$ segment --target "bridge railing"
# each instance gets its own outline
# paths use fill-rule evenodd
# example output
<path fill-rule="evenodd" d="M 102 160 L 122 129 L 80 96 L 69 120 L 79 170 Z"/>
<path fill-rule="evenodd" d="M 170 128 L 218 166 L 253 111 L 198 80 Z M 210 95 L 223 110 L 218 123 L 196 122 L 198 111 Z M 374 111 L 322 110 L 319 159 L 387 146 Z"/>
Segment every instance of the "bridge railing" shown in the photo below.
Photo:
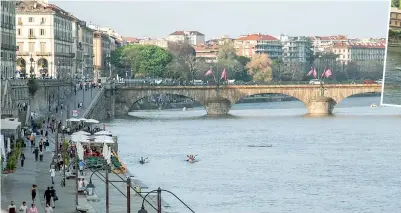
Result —
<path fill-rule="evenodd" d="M 196 84 L 190 83 L 170 83 L 164 82 L 157 84 L 149 82 L 131 81 L 127 81 L 123 82 L 120 82 L 115 84 L 119 87 L 130 86 L 216 86 L 217 84 L 213 82 L 213 83 Z M 308 81 L 274 81 L 270 82 L 236 82 L 232 84 L 228 84 L 224 82 L 222 82 L 218 85 L 224 86 L 225 85 L 308 85 L 311 83 Z M 363 84 L 362 80 L 355 81 L 349 80 L 351 81 L 325 81 L 324 83 L 325 85 L 330 84 Z"/>

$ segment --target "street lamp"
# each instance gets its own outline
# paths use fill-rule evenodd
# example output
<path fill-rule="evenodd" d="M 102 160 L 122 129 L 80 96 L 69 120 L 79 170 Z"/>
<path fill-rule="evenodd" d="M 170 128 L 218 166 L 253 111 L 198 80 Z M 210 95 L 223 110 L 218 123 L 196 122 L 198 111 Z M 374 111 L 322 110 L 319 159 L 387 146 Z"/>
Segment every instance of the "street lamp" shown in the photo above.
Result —
<path fill-rule="evenodd" d="M 106 58 L 108 66 L 109 66 L 109 75 L 110 81 L 112 79 L 112 75 L 111 64 L 111 55 L 109 54 L 107 54 Z"/>
<path fill-rule="evenodd" d="M 61 78 L 60 77 L 61 72 L 60 71 L 60 66 L 61 64 L 59 60 L 56 62 L 57 66 L 57 79 Z"/>
<path fill-rule="evenodd" d="M 161 191 L 166 192 L 172 195 L 178 200 L 187 208 L 192 212 L 195 213 L 195 211 L 193 210 L 185 203 L 176 195 L 170 191 L 162 189 L 160 187 L 156 190 L 153 190 L 149 192 L 147 192 L 145 196 L 143 198 L 141 208 L 138 212 L 139 213 L 148 213 L 144 206 L 144 202 L 145 202 L 147 196 L 152 193 L 157 193 L 157 207 L 158 205 L 157 212 L 160 213 L 161 213 Z"/>
<path fill-rule="evenodd" d="M 34 71 L 33 64 L 34 60 L 32 56 L 32 53 L 30 56 L 30 64 L 31 62 L 30 71 L 30 78 L 33 78 L 34 76 Z"/>

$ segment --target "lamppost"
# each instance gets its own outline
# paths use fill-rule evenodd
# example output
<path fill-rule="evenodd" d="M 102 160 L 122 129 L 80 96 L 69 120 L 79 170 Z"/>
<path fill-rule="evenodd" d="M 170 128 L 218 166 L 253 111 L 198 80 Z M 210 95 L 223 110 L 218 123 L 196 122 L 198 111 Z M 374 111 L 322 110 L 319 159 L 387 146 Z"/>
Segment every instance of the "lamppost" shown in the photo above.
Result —
<path fill-rule="evenodd" d="M 30 64 L 31 62 L 30 71 L 30 78 L 34 78 L 34 71 L 33 64 L 34 60 L 32 56 L 32 54 L 30 54 Z"/>
<path fill-rule="evenodd" d="M 145 193 L 147 194 L 143 197 L 141 208 L 138 212 L 139 213 L 148 213 L 144 206 L 144 202 L 145 202 L 147 196 L 152 193 L 157 193 L 157 212 L 160 213 L 161 213 L 161 191 L 166 192 L 172 195 L 178 200 L 187 208 L 192 212 L 195 213 L 195 211 L 193 210 L 177 196 L 173 193 L 170 191 L 162 189 L 160 187 L 156 190 L 153 190 L 149 192 Z"/>
<path fill-rule="evenodd" d="M 95 193 L 95 187 L 93 183 L 92 182 L 92 176 L 97 172 L 102 169 L 105 169 L 106 174 L 105 178 L 106 192 L 106 213 L 109 213 L 109 173 L 109 169 L 110 169 L 108 164 L 105 164 L 104 167 L 96 169 L 97 170 L 93 171 L 90 177 L 90 181 L 87 185 L 86 188 L 88 192 L 89 195 L 93 196 Z"/>
<path fill-rule="evenodd" d="M 111 64 L 111 55 L 109 54 L 107 54 L 106 58 L 109 69 L 109 75 L 110 81 L 112 79 L 112 75 Z"/>
<path fill-rule="evenodd" d="M 57 78 L 58 80 L 60 77 L 61 72 L 60 71 L 60 66 L 61 64 L 59 60 L 56 62 L 57 68 L 57 76 L 56 74 Z"/>

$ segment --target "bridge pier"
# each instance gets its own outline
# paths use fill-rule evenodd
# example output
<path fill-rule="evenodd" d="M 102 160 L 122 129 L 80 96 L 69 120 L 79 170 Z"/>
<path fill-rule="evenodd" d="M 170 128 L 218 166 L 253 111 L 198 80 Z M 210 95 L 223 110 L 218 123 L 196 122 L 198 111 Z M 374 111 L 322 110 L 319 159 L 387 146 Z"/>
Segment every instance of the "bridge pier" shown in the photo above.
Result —
<path fill-rule="evenodd" d="M 336 106 L 336 101 L 330 97 L 318 96 L 319 97 L 312 98 L 308 104 L 307 103 L 308 114 L 311 115 L 331 115 L 333 111 L 335 104 Z"/>
<path fill-rule="evenodd" d="M 212 116 L 217 116 L 226 115 L 228 114 L 231 107 L 231 103 L 229 100 L 220 98 L 216 98 L 218 99 L 211 99 L 204 103 L 204 106 L 207 112 L 207 115 Z"/>

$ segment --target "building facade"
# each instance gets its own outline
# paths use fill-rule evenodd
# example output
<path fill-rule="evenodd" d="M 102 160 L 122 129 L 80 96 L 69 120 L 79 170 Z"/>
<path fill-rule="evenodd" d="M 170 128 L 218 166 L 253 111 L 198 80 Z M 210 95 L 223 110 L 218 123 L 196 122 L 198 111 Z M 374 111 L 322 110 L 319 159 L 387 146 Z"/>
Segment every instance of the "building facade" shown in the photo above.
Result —
<path fill-rule="evenodd" d="M 93 32 L 95 31 L 88 27 L 85 22 L 78 19 L 75 19 L 72 24 L 73 24 L 73 30 L 74 40 L 73 51 L 75 55 L 73 67 L 73 71 L 75 72 L 75 77 L 80 79 L 85 78 L 89 78 L 93 77 L 93 56 L 94 58 L 93 49 Z"/>
<path fill-rule="evenodd" d="M 16 1 L 1 1 L 1 26 L 0 30 L 1 34 L 1 78 L 7 79 L 15 77 L 16 65 L 15 66 L 16 54 L 16 48 L 17 50 L 16 41 L 16 14 L 15 10 L 16 6 Z"/>
<path fill-rule="evenodd" d="M 393 7 L 392 6 L 390 13 L 390 21 L 389 25 L 391 29 L 400 30 L 401 28 L 401 10 L 397 8 Z"/>
<path fill-rule="evenodd" d="M 93 52 L 94 56 L 93 60 L 94 70 L 94 79 L 98 79 L 103 76 L 109 76 L 108 73 L 109 73 L 111 68 L 110 63 L 111 45 L 111 41 L 108 35 L 104 33 L 99 31 L 95 31 L 93 34 Z"/>
<path fill-rule="evenodd" d="M 17 21 L 16 19 L 17 28 L 16 33 L 18 50 L 17 53 L 17 70 L 21 74 L 26 74 L 27 76 L 46 77 L 59 78 L 57 79 L 68 78 L 72 78 L 75 73 L 72 73 L 74 53 L 72 48 L 74 43 L 72 28 L 72 22 L 75 18 L 60 8 L 52 4 L 48 4 L 44 2 L 28 1 L 22 1 L 17 3 Z"/>
<path fill-rule="evenodd" d="M 257 34 L 248 34 L 250 35 L 241 36 L 234 41 L 234 45 L 237 50 L 237 55 L 241 56 L 250 57 L 250 58 L 255 54 L 262 54 L 264 53 L 269 55 L 269 58 L 273 59 L 277 58 L 282 57 L 282 45 L 279 39 L 269 35 Z"/>
<path fill-rule="evenodd" d="M 384 61 L 385 51 L 385 47 L 386 47 L 385 43 L 361 43 L 343 42 L 337 43 L 333 46 L 332 52 L 338 55 L 337 61 L 341 62 L 343 64 L 347 64 L 351 61 L 357 62 L 366 61 L 376 61 L 381 63 Z"/>
<path fill-rule="evenodd" d="M 167 37 L 168 42 L 169 41 L 174 42 L 187 42 L 191 45 L 195 45 L 204 44 L 205 42 L 205 35 L 197 31 L 176 31 L 172 33 Z"/>
<path fill-rule="evenodd" d="M 310 62 L 313 51 L 312 41 L 308 38 L 299 36 L 293 37 L 282 35 L 280 37 L 280 41 L 282 42 L 283 46 L 283 54 L 282 56 L 283 62 L 298 62 L 305 63 Z"/>
<path fill-rule="evenodd" d="M 213 63 L 217 62 L 218 49 L 218 45 L 216 44 L 213 44 L 209 45 L 198 45 L 194 46 L 194 48 L 196 52 L 196 58 L 202 60 L 203 60 L 208 63 Z"/>

